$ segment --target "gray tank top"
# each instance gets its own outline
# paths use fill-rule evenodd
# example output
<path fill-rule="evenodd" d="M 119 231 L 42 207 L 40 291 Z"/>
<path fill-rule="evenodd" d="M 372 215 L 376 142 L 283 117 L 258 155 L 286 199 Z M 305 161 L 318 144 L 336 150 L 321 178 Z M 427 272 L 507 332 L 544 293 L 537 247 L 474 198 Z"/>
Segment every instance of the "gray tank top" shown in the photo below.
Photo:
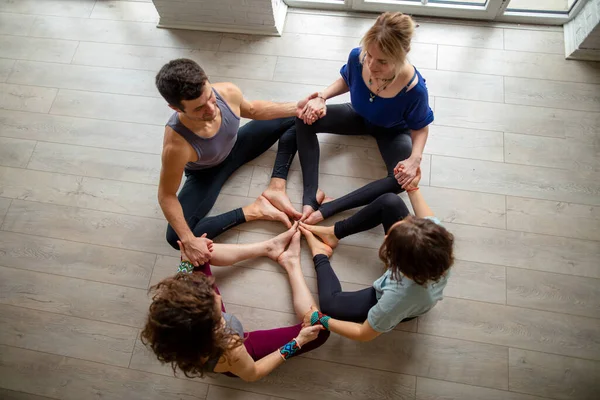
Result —
<path fill-rule="evenodd" d="M 198 156 L 198 161 L 194 162 L 188 162 L 185 169 L 196 170 L 205 169 L 220 164 L 229 155 L 237 140 L 237 134 L 240 123 L 240 118 L 234 114 L 224 99 L 213 88 L 216 98 L 216 104 L 220 111 L 222 120 L 220 128 L 214 136 L 210 138 L 203 138 L 197 135 L 185 126 L 180 120 L 177 111 L 172 115 L 167 123 L 167 125 L 184 138 L 194 149 Z"/>
<path fill-rule="evenodd" d="M 239 320 L 233 315 L 226 313 L 221 313 L 226 322 L 227 328 L 229 328 L 233 333 L 237 334 L 240 338 L 244 338 L 244 331 L 243 326 Z M 220 354 L 219 356 L 212 358 L 208 359 L 205 363 L 206 370 L 213 372 L 221 356 Z"/>

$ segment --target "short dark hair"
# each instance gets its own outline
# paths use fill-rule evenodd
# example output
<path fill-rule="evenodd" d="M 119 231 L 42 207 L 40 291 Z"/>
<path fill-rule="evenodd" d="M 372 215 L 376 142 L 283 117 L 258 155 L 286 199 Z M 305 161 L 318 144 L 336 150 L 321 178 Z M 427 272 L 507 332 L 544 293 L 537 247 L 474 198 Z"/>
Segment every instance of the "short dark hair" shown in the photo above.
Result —
<path fill-rule="evenodd" d="M 181 58 L 172 60 L 162 67 L 156 76 L 155 82 L 159 92 L 166 101 L 171 105 L 183 111 L 184 108 L 181 100 L 192 100 L 197 98 L 201 95 L 208 78 L 205 72 L 195 61 L 189 59 Z"/>
<path fill-rule="evenodd" d="M 379 251 L 379 256 L 387 268 L 391 270 L 392 279 L 401 280 L 403 274 L 420 285 L 423 285 L 430 281 L 437 282 L 452 265 L 454 261 L 453 250 L 454 237 L 447 229 L 429 219 L 409 216 L 402 222 L 389 231 L 387 236 Z"/>
<path fill-rule="evenodd" d="M 179 273 L 173 277 L 167 278 L 150 288 L 150 292 L 154 293 L 144 329 L 141 334 L 142 343 L 152 349 L 160 362 L 170 364 L 174 372 L 179 368 L 188 377 L 202 377 L 205 372 L 210 372 L 203 358 L 213 359 L 220 357 L 230 350 L 241 345 L 243 341 L 230 329 L 221 327 L 221 315 L 215 311 L 214 278 L 201 273 L 188 274 L 184 273 Z"/>

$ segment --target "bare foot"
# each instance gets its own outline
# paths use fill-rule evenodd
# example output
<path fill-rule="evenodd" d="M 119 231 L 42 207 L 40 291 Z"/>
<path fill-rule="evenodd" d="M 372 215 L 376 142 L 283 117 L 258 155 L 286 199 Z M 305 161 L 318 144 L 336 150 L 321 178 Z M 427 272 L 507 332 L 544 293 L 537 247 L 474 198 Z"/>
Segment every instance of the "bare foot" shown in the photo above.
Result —
<path fill-rule="evenodd" d="M 244 212 L 244 213 L 248 220 L 255 220 L 259 219 L 262 220 L 277 221 L 281 222 L 289 228 L 292 226 L 291 222 L 286 214 L 279 210 L 268 201 L 265 197 L 261 195 L 257 198 L 255 202 L 249 206 Z"/>
<path fill-rule="evenodd" d="M 324 243 L 333 249 L 339 244 L 339 239 L 335 235 L 334 231 L 333 226 L 322 226 L 310 225 L 303 223 L 299 224 L 305 229 L 311 232 L 315 235 L 319 237 Z"/>
<path fill-rule="evenodd" d="M 286 248 L 292 239 L 295 233 L 297 233 L 298 222 L 296 222 L 291 228 L 279 235 L 271 239 L 266 242 L 267 250 L 267 256 L 273 260 L 278 262 L 278 259 L 284 252 Z"/>
<path fill-rule="evenodd" d="M 267 188 L 262 194 L 274 207 L 288 215 L 291 219 L 297 220 L 301 218 L 302 214 L 295 209 L 285 191 L 286 190 L 279 190 Z"/>
<path fill-rule="evenodd" d="M 319 204 L 324 204 L 333 200 L 334 200 L 334 198 L 326 196 L 326 195 L 323 190 L 319 189 L 317 191 L 316 199 Z"/>
<path fill-rule="evenodd" d="M 317 210 L 309 215 L 306 219 L 303 220 L 304 223 L 310 225 L 314 225 L 324 220 L 324 219 L 320 210 Z"/>
<path fill-rule="evenodd" d="M 316 237 L 314 236 L 312 232 L 308 230 L 301 225 L 300 224 L 299 228 L 302 233 L 305 237 L 308 243 L 312 253 L 313 257 L 320 254 L 323 254 L 330 258 L 333 253 L 333 249 L 326 244 L 322 242 Z"/>
<path fill-rule="evenodd" d="M 308 205 L 304 205 L 302 209 L 302 215 L 300 219 L 301 222 L 306 220 L 311 214 L 315 212 L 313 208 L 312 207 Z"/>
<path fill-rule="evenodd" d="M 301 235 L 299 231 L 296 231 L 292 237 L 289 245 L 288 249 L 281 253 L 277 259 L 278 263 L 285 269 L 289 272 L 293 268 L 300 267 L 300 239 Z"/>

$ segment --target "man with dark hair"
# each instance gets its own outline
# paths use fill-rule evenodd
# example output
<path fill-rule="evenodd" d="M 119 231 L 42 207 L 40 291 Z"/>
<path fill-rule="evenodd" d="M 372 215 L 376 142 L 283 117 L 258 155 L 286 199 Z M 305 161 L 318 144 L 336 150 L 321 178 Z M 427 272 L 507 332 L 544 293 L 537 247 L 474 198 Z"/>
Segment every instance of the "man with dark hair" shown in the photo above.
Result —
<path fill-rule="evenodd" d="M 212 247 L 212 239 L 225 231 L 244 222 L 261 219 L 279 221 L 290 227 L 290 218 L 298 219 L 302 216 L 292 205 L 286 193 L 286 181 L 289 168 L 296 152 L 295 117 L 310 98 L 317 97 L 316 93 L 297 103 L 276 103 L 265 101 L 249 101 L 244 98 L 240 89 L 232 83 L 210 83 L 203 69 L 194 61 L 187 59 L 175 59 L 163 66 L 156 76 L 156 87 L 175 112 L 166 124 L 158 196 L 159 203 L 168 222 L 167 240 L 175 249 L 179 248 L 178 241 L 183 243 L 187 256 L 194 265 L 199 265 L 209 260 Z M 213 206 L 224 183 L 241 166 L 265 152 L 279 140 L 278 150 L 270 183 L 266 191 L 251 204 L 216 216 L 205 217 Z M 240 117 L 254 119 L 240 128 Z M 177 196 L 183 173 L 187 176 L 185 183 Z"/>

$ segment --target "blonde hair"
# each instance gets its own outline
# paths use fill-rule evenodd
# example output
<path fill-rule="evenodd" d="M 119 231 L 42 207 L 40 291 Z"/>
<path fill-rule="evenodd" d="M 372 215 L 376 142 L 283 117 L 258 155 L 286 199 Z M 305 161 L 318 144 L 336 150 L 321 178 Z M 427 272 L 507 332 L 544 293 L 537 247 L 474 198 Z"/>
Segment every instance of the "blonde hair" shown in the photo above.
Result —
<path fill-rule="evenodd" d="M 362 61 L 366 53 L 366 48 L 372 44 L 376 44 L 385 56 L 390 59 L 399 64 L 403 63 L 410 50 L 410 45 L 415 27 L 415 23 L 411 16 L 398 12 L 385 12 L 379 16 L 374 24 L 365 34 L 361 40 L 361 49 L 360 60 Z"/>

